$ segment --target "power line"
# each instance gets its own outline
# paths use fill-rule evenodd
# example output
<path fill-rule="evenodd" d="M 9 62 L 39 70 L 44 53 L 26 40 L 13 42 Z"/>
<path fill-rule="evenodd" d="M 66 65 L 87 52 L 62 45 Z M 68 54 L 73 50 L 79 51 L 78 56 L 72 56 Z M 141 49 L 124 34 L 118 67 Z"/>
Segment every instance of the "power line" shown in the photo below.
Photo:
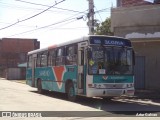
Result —
<path fill-rule="evenodd" d="M 82 17 L 83 16 L 79 17 L 67 19 L 62 20 L 62 21 L 51 24 L 44 26 L 34 29 L 23 32 L 12 35 L 9 36 L 9 37 L 18 35 L 27 33 L 31 32 L 42 29 L 50 27 L 54 25 L 55 25 L 65 22 L 75 19 L 76 21 L 80 19 L 80 18 L 84 18 Z"/>
<path fill-rule="evenodd" d="M 73 16 L 75 16 L 78 15 L 79 13 L 72 16 L 61 21 L 56 23 L 53 23 L 54 24 L 47 25 L 39 28 L 37 28 L 19 33 L 17 33 L 9 36 L 9 37 L 18 35 L 28 33 L 30 32 L 46 28 L 57 24 L 60 24 L 60 23 L 66 22 L 73 19 L 76 19 L 79 20 L 79 19 L 82 19 L 85 20 L 85 15 L 81 16 L 81 17 L 76 17 L 76 18 L 73 18 Z M 97 11 L 95 11 L 95 13 L 101 12 L 110 8 L 105 8 L 105 9 L 97 10 Z M 88 11 L 88 10 L 86 10 L 81 12 L 80 13 L 85 13 L 85 11 Z M 63 29 L 63 28 L 54 28 L 54 29 Z M 72 21 L 69 22 L 70 24 Z M 25 26 L 25 25 L 22 25 L 22 26 Z M 71 29 L 74 29 L 74 28 L 71 28 Z M 72 18 L 70 19 L 70 18 Z M 36 27 L 38 27 L 36 26 Z M 74 22 L 74 21 L 73 21 Z M 64 28 L 65 29 L 65 28 Z M 67 29 L 67 28 L 66 28 Z M 75 29 L 76 29 L 76 28 Z"/>
<path fill-rule="evenodd" d="M 18 23 L 20 23 L 22 20 L 21 21 L 14 23 L 13 24 L 9 23 L 1 22 L 0 23 L 9 24 L 10 24 L 12 25 L 10 25 L 7 27 L 6 28 L 10 27 L 17 24 Z M 111 8 L 106 8 L 99 10 L 98 10 L 94 12 L 99 14 L 99 12 L 102 12 L 107 10 Z M 38 27 L 36 26 L 31 26 L 23 25 L 19 25 L 17 26 L 28 27 Z M 89 10 L 87 10 L 79 12 L 80 13 L 85 13 L 87 12 L 84 12 Z M 74 16 L 77 15 L 76 13 Z M 73 16 L 72 15 L 72 17 L 73 17 Z M 83 17 L 83 19 L 84 19 L 84 18 Z M 1 29 L 0 28 L 0 30 L 1 30 Z"/>
<path fill-rule="evenodd" d="M 63 24 L 57 25 L 59 26 L 52 28 L 52 27 L 48 30 L 59 29 L 64 29 L 62 30 L 69 29 L 81 29 L 84 28 L 82 29 L 86 28 L 85 29 L 89 27 L 75 27 L 77 28 L 73 27 L 75 28 L 71 27 L 73 28 L 67 28 L 63 27 L 63 28 L 60 26 L 64 26 L 74 22 L 78 20 L 82 19 L 83 16 L 82 16 L 80 17 L 79 17 L 74 20 L 68 21 L 66 24 L 66 22 Z"/>
<path fill-rule="evenodd" d="M 36 26 L 27 25 L 21 24 L 16 26 L 21 27 L 31 27 L 29 28 L 33 27 L 31 28 L 35 27 L 34 28 L 38 26 L 34 25 Z M 0 20 L 0 24 L 7 24 L 5 25 L 10 24 L 12 23 L 2 22 Z"/>
<path fill-rule="evenodd" d="M 107 8 L 106 8 L 99 10 L 95 11 L 95 13 L 101 12 L 109 10 L 111 10 L 111 7 Z"/>
<path fill-rule="evenodd" d="M 81 12 L 73 15 L 65 19 L 66 20 L 70 18 L 74 18 L 72 17 L 79 15 L 81 13 L 86 13 L 84 12 L 89 10 L 84 10 L 86 11 L 81 11 Z M 36 28 L 39 26 L 35 25 L 34 26 L 26 25 L 22 24 L 21 26 L 21 24 L 17 26 L 26 27 L 30 27 L 34 28 L 32 27 Z M 0 24 L 10 24 L 12 23 L 8 23 L 0 21 Z M 84 22 L 86 19 L 84 14 L 83 17 Z M 79 19 L 83 19 L 80 17 L 76 18 Z"/>
<path fill-rule="evenodd" d="M 97 12 L 100 18 L 101 22 L 103 21 L 101 16 L 99 12 Z M 95 9 L 98 11 L 96 7 L 95 5 Z"/>
<path fill-rule="evenodd" d="M 35 11 L 41 11 L 45 9 L 39 8 L 34 8 L 30 7 L 20 6 L 12 4 L 10 4 L 6 3 L 8 4 L 0 2 L 1 6 L 0 4 L 1 8 L 4 7 L 10 8 L 23 10 L 26 11 L 31 11 L 35 10 L 33 11 L 37 10 Z M 60 10 L 55 11 L 54 9 L 54 11 L 51 9 L 47 11 L 57 13 L 59 14 L 62 13 L 64 14 L 68 14 L 69 12 L 71 13 L 71 11 L 69 11 L 68 12 L 68 13 L 66 13 L 67 11 L 63 10 L 60 11 Z M 54 6 L 54 8 L 55 8 L 55 7 Z M 73 13 L 73 12 L 72 11 L 72 13 Z"/>
<path fill-rule="evenodd" d="M 29 32 L 36 31 L 36 30 L 43 29 L 43 28 L 49 27 L 54 24 L 47 25 L 42 27 L 44 27 L 36 28 L 36 29 L 28 30 L 28 31 L 24 31 L 25 32 L 17 33 L 17 34 L 14 34 L 6 37 L 16 36 L 16 35 L 25 34 L 25 33 L 29 33 Z M 74 19 L 75 17 L 74 16 L 76 16 L 79 15 L 79 13 L 76 14 L 72 16 L 69 17 L 61 21 L 60 22 L 65 22 L 71 19 Z M 84 15 L 83 15 L 83 20 L 85 20 Z M 89 10 L 82 11 L 82 13 Z M 77 19 L 77 17 L 76 17 L 77 20 L 79 20 L 80 17 L 78 17 L 78 19 Z M 56 23 L 54 23 L 56 25 L 56 24 L 59 24 L 59 22 Z M 74 17 L 74 18 L 73 17 Z"/>
<path fill-rule="evenodd" d="M 68 29 L 66 30 L 71 29 L 88 29 L 88 27 L 74 27 L 76 28 L 73 27 L 71 28 L 53 28 L 56 29 L 64 29 L 62 30 Z"/>
<path fill-rule="evenodd" d="M 5 27 L 1 28 L 0 29 L 1 30 L 11 27 L 21 22 L 23 22 L 33 18 L 47 11 L 58 4 L 59 4 L 65 1 L 66 0 L 61 0 L 63 1 L 58 2 L 44 10 L 32 16 L 22 20 L 18 20 L 18 21 L 12 24 Z"/>
<path fill-rule="evenodd" d="M 21 0 L 15 0 L 17 1 L 26 3 L 34 5 L 42 6 L 46 7 L 50 7 L 47 5 L 37 3 L 29 2 Z M 74 10 L 67 9 L 56 7 L 54 7 L 54 8 L 67 11 L 73 12 L 82 13 L 82 12 Z M 84 12 L 83 11 L 83 13 L 84 13 Z"/>
<path fill-rule="evenodd" d="M 26 31 L 12 35 L 9 36 L 14 36 L 27 33 L 38 30 L 52 26 L 58 24 L 65 22 L 70 20 L 73 19 L 75 19 L 75 18 L 73 18 L 72 19 L 71 17 L 75 16 L 81 13 L 86 13 L 85 11 L 89 11 L 87 10 L 81 12 L 77 12 L 79 13 L 72 16 L 63 20 L 59 22 L 48 25 L 38 28 Z M 109 8 L 105 8 L 100 10 L 95 11 L 95 13 L 103 12 L 104 11 L 108 9 L 111 9 Z M 78 20 L 83 18 L 83 21 L 85 19 L 84 16 L 84 14 L 82 18 L 82 16 L 77 18 L 76 18 Z M 56 29 L 58 29 L 57 27 Z M 85 15 L 86 15 L 87 14 L 85 14 Z M 70 18 L 71 19 L 68 19 Z M 37 27 L 37 26 L 36 25 L 36 27 Z"/>
<path fill-rule="evenodd" d="M 104 8 L 100 10 L 97 10 L 97 7 L 95 13 L 99 14 L 99 18 L 100 16 L 100 14 L 98 13 L 106 11 L 106 10 L 110 8 Z M 34 26 L 25 25 L 21 24 L 23 25 L 19 25 L 17 26 L 24 27 L 33 27 L 31 28 L 36 27 L 38 27 L 36 25 Z M 0 21 L 0 24 L 13 24 L 11 23 Z M 81 13 L 87 13 L 84 11 L 80 11 L 82 12 L 78 12 Z M 102 22 L 102 17 L 101 20 Z M 39 10 L 40 10 L 40 9 L 39 8 Z M 42 10 L 42 9 L 41 8 L 41 10 Z M 87 10 L 86 9 L 86 11 L 87 11 Z"/>

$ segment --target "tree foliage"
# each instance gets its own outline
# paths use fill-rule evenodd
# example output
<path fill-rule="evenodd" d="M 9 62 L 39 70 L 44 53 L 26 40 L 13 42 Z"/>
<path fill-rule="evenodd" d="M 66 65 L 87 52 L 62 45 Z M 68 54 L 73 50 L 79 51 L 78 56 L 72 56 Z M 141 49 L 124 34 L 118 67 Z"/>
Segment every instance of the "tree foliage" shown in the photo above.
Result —
<path fill-rule="evenodd" d="M 110 18 L 106 18 L 106 20 L 100 24 L 101 23 L 97 23 L 97 26 L 95 30 L 95 34 L 98 35 L 113 35 L 113 32 L 111 32 L 111 19 Z"/>

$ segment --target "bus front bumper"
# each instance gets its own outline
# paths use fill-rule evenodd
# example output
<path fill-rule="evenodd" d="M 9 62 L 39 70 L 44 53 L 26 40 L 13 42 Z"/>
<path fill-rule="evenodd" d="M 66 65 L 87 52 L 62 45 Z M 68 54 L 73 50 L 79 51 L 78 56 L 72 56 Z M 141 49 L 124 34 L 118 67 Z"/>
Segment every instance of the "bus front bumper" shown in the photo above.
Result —
<path fill-rule="evenodd" d="M 134 88 L 120 89 L 101 89 L 89 88 L 87 92 L 87 97 L 114 97 L 118 96 L 116 97 L 121 96 L 133 96 L 135 91 Z"/>

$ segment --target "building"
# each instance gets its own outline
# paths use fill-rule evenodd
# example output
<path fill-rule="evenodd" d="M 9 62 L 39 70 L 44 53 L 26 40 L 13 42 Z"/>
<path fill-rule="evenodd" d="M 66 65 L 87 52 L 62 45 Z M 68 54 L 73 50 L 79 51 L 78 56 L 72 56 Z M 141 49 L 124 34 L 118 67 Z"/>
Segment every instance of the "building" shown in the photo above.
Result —
<path fill-rule="evenodd" d="M 18 66 L 18 64 L 25 63 L 27 60 L 27 53 L 32 50 L 39 49 L 40 47 L 40 42 L 35 39 L 29 39 L 13 38 L 2 38 L 0 41 L 0 71 L 1 69 L 0 75 L 3 76 L 5 75 L 5 72 L 7 68 L 17 68 Z"/>
<path fill-rule="evenodd" d="M 133 6 L 130 5 L 120 6 L 111 10 L 111 28 L 115 35 L 127 38 L 138 38 L 159 37 L 160 35 L 160 15 L 159 17 L 160 9 L 160 4 L 153 4 L 139 5 L 138 2 L 137 3 L 137 6 L 135 2 Z M 120 0 L 123 1 L 128 1 L 129 4 L 129 1 L 134 1 L 132 0 Z M 140 0 L 133 0 L 135 1 L 142 1 Z"/>
<path fill-rule="evenodd" d="M 153 2 L 146 2 L 149 0 L 117 0 L 117 8 L 112 8 L 111 11 L 111 28 L 114 33 L 115 36 L 118 36 L 127 38 L 131 40 L 136 54 L 135 76 L 135 85 L 136 89 L 160 89 L 160 79 L 159 81 L 160 75 L 160 45 L 160 15 L 159 17 L 160 9 L 160 0 L 153 0 Z"/>
<path fill-rule="evenodd" d="M 160 2 L 159 0 L 117 0 L 117 7 L 124 7 L 137 6 L 148 5 L 155 4 L 159 4 Z"/>

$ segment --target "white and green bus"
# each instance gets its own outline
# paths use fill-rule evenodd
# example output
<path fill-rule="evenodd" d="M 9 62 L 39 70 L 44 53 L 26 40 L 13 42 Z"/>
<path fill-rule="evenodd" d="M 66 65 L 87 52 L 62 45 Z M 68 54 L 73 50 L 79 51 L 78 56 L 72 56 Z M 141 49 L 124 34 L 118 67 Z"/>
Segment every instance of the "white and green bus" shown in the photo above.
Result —
<path fill-rule="evenodd" d="M 134 52 L 130 40 L 118 37 L 101 35 L 89 35 L 81 38 L 60 44 L 55 45 L 42 49 L 35 50 L 28 53 L 28 62 L 26 76 L 26 83 L 31 86 L 37 88 L 39 93 L 41 93 L 45 90 L 60 92 L 66 94 L 69 100 L 74 101 L 77 95 L 81 96 L 92 97 L 100 97 L 105 98 L 119 96 L 130 96 L 134 95 L 134 76 L 133 72 L 134 60 Z"/>

